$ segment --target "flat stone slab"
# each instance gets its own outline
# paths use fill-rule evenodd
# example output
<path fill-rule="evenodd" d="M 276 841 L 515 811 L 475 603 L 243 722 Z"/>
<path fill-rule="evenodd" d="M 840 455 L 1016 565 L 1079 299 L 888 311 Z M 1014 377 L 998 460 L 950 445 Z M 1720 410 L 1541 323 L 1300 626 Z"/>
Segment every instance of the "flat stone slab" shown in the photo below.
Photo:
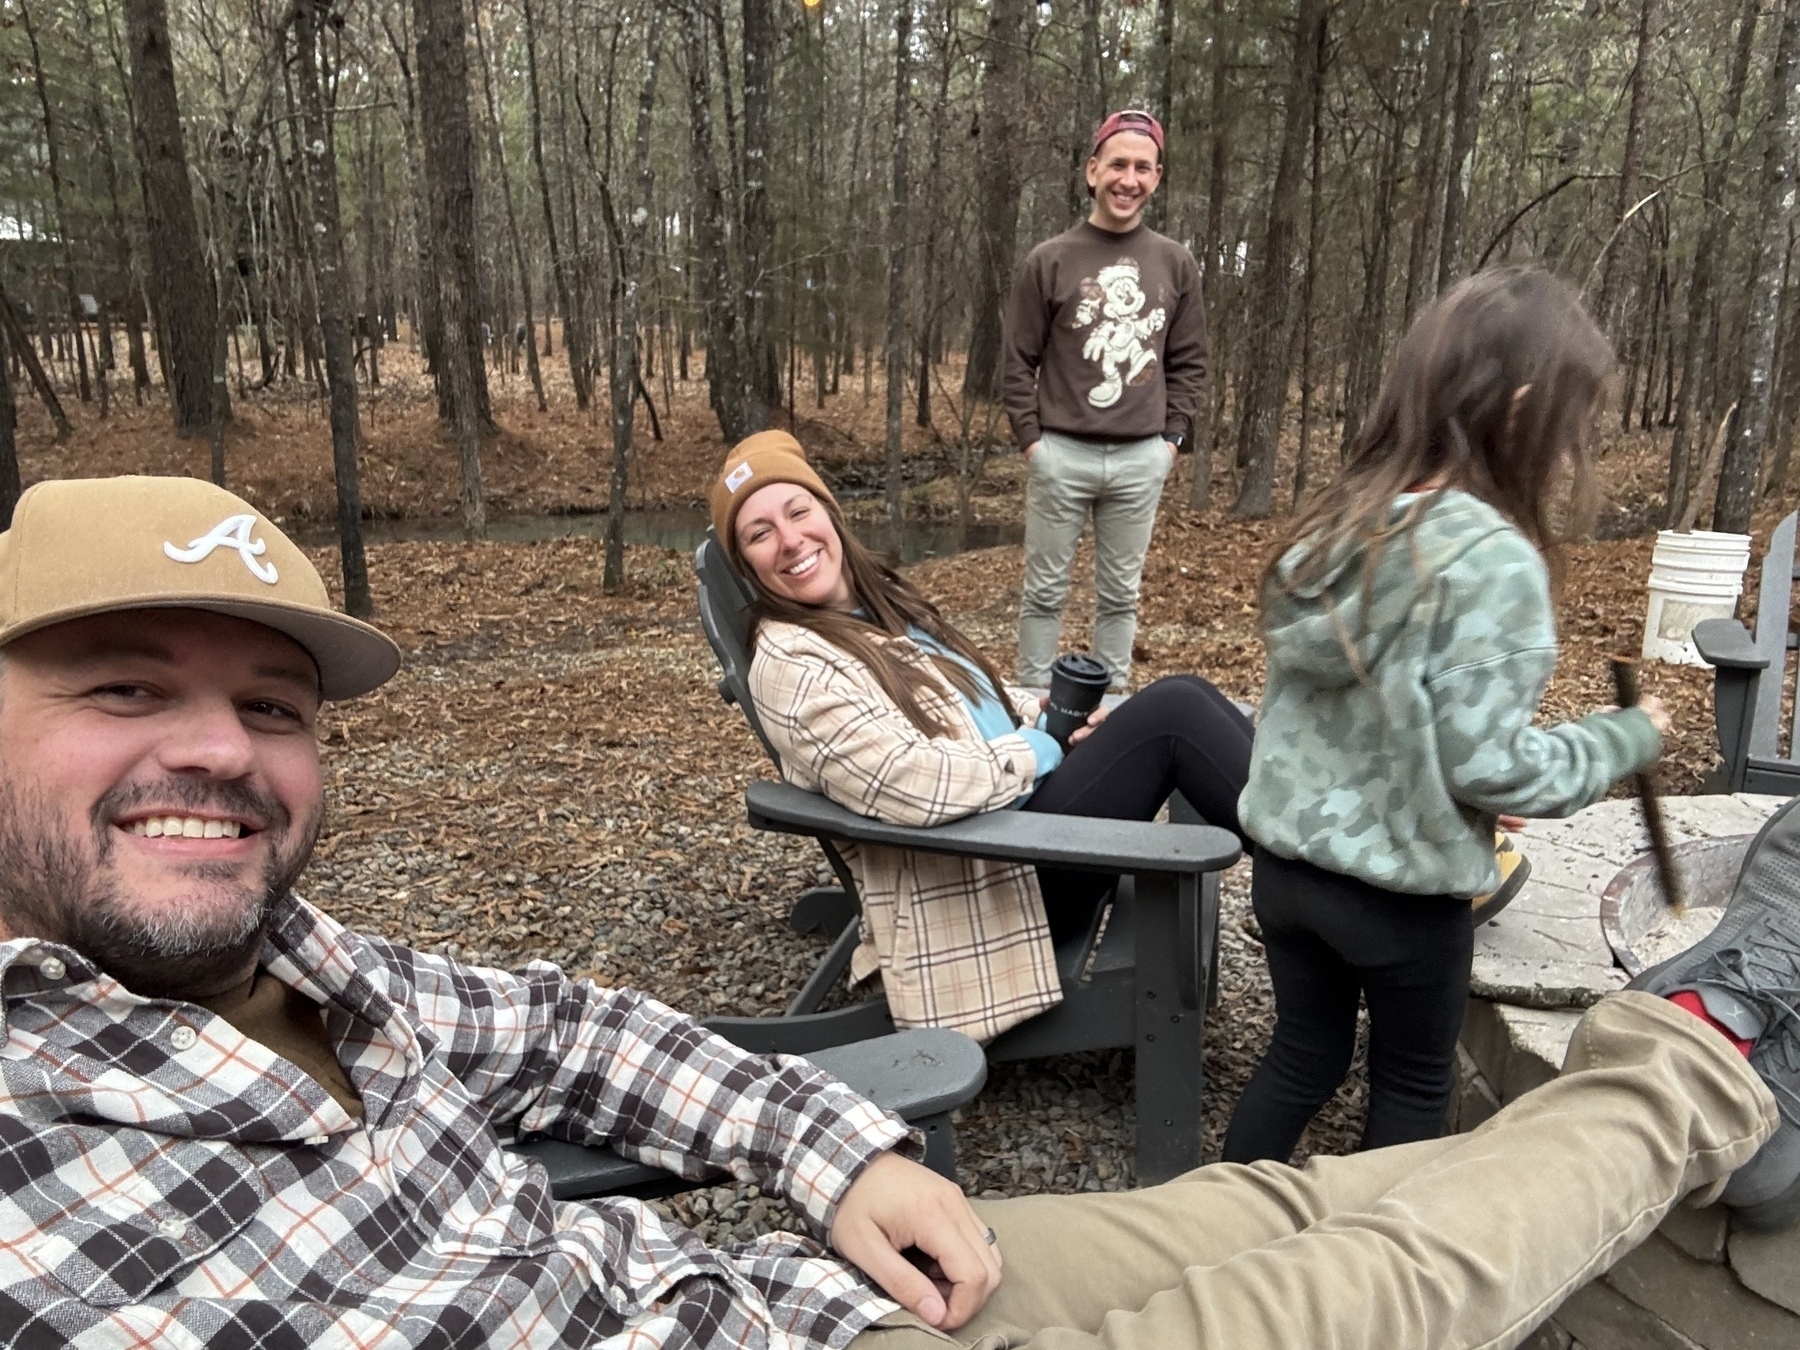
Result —
<path fill-rule="evenodd" d="M 1531 863 L 1531 876 L 1510 906 L 1476 931 L 1471 990 L 1478 997 L 1532 1009 L 1581 1009 L 1625 985 L 1629 977 L 1619 966 L 1600 920 L 1601 895 L 1624 867 L 1650 849 L 1639 804 L 1633 800 L 1607 800 L 1561 821 L 1533 820 L 1514 840 Z M 1787 799 L 1758 794 L 1660 799 L 1672 844 L 1751 835 Z"/>
<path fill-rule="evenodd" d="M 1500 1101 L 1509 1101 L 1555 1077 L 1561 1068 L 1571 1036 L 1582 1015 L 1578 1011 L 1532 1009 L 1472 997 L 1468 1006 L 1460 1039 L 1463 1048 Z"/>
<path fill-rule="evenodd" d="M 1540 843 L 1555 844 L 1574 852 L 1609 861 L 1620 867 L 1650 847 L 1636 800 L 1614 799 L 1599 803 L 1563 820 L 1533 820 L 1515 835 L 1515 843 L 1535 861 L 1534 846 Z M 1659 799 L 1672 841 L 1695 838 L 1718 838 L 1753 832 L 1787 799 L 1765 794 L 1734 794 L 1687 797 L 1663 797 Z"/>
<path fill-rule="evenodd" d="M 1729 1241 L 1729 1255 L 1732 1268 L 1744 1285 L 1764 1298 L 1796 1314 L 1800 1314 L 1800 1228 L 1772 1234 L 1756 1234 L 1738 1230 L 1732 1231 Z"/>

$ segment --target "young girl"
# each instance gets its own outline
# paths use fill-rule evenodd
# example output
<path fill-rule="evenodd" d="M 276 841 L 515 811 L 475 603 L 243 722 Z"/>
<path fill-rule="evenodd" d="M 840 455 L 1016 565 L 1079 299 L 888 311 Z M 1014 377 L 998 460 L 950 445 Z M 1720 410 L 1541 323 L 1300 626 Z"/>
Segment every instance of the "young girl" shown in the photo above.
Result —
<path fill-rule="evenodd" d="M 1277 1023 L 1271 1045 L 1235 1111 L 1224 1146 L 1225 1161 L 1287 1160 L 1309 1120 L 1343 1081 L 1353 1053 L 1359 995 L 1370 1011 L 1370 1098 L 1363 1148 L 1438 1136 L 1452 1089 L 1453 1055 L 1468 992 L 1473 936 L 1469 898 L 1494 887 L 1497 816 L 1567 816 L 1601 797 L 1614 780 L 1654 763 L 1669 722 L 1656 699 L 1544 730 L 1532 723 L 1557 655 L 1550 589 L 1562 541 L 1584 523 L 1589 481 L 1585 442 L 1612 351 L 1569 286 L 1541 272 L 1499 269 L 1462 281 L 1423 313 L 1400 345 L 1393 368 L 1339 478 L 1299 516 L 1272 552 L 1262 585 L 1268 677 L 1240 819 L 1258 845 L 1251 890 L 1276 995 Z"/>

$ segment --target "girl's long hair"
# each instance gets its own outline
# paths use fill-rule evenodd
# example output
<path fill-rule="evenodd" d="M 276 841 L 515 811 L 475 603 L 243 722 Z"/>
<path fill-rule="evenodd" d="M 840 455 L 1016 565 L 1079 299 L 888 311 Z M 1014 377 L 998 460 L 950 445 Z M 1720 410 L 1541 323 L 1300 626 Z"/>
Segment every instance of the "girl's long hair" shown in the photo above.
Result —
<path fill-rule="evenodd" d="M 928 737 L 949 737 L 956 729 L 935 710 L 925 693 L 942 697 L 945 684 L 976 703 L 991 695 L 999 700 L 1015 727 L 1020 721 L 1006 694 L 1004 682 L 990 661 L 914 585 L 861 544 L 851 532 L 835 500 L 813 494 L 837 532 L 853 592 L 863 612 L 858 616 L 827 608 L 801 604 L 769 593 L 740 557 L 735 536 L 726 542 L 729 554 L 756 597 L 751 609 L 751 646 L 763 622 L 780 621 L 810 629 L 866 666 L 886 693 L 915 727 Z M 979 671 L 992 688 L 984 690 L 961 662 L 926 651 L 924 664 L 894 641 L 914 625 Z"/>
<path fill-rule="evenodd" d="M 1569 284 L 1541 271 L 1505 267 L 1480 273 L 1454 286 L 1420 315 L 1397 349 L 1393 368 L 1355 439 L 1341 473 L 1289 524 L 1265 561 L 1264 582 L 1297 593 L 1323 580 L 1347 555 L 1361 551 L 1364 587 L 1371 585 L 1381 556 L 1391 542 L 1408 536 L 1438 494 L 1429 491 L 1395 519 L 1392 507 L 1398 495 L 1441 476 L 1443 490 L 1460 489 L 1492 505 L 1510 519 L 1545 557 L 1553 578 L 1560 578 L 1563 546 L 1592 523 L 1592 485 L 1586 446 L 1596 400 L 1613 362 L 1613 351 Z M 1299 543 L 1306 553 L 1286 570 L 1277 568 L 1282 556 Z"/>

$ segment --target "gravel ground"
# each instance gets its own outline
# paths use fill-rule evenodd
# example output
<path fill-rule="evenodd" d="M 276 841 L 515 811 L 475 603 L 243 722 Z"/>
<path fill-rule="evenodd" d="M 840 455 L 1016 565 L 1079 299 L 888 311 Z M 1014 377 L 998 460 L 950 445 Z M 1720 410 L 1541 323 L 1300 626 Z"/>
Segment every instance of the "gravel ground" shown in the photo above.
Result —
<path fill-rule="evenodd" d="M 467 961 L 506 967 L 541 958 L 607 983 L 629 983 L 696 1014 L 777 1012 L 812 968 L 823 943 L 788 929 L 785 908 L 804 889 L 829 877 L 812 841 L 752 831 L 742 820 L 742 789 L 769 770 L 740 715 L 717 699 L 713 661 L 693 620 L 686 560 L 646 550 L 629 555 L 632 584 L 621 597 L 600 598 L 597 555 L 586 540 L 532 545 L 403 544 L 374 551 L 380 621 L 408 649 L 405 671 L 383 692 L 331 710 L 324 730 L 331 819 L 302 891 L 345 922 Z M 1131 1187 L 1132 1056 L 1117 1051 L 999 1066 L 958 1124 L 961 1171 L 970 1193 L 993 1195 Z M 1221 1002 L 1207 1023 L 1205 1156 L 1215 1157 L 1230 1109 L 1266 1043 L 1272 1009 L 1259 946 L 1248 933 L 1248 870 L 1241 865 L 1225 879 Z M 720 1187 L 667 1202 L 708 1237 L 743 1236 L 785 1221 L 785 1212 L 743 1188 Z M 1342 1151 L 1359 1127 L 1358 1076 L 1317 1122 L 1303 1149 Z M 1005 643 L 1003 604 L 959 614 L 978 641 Z"/>

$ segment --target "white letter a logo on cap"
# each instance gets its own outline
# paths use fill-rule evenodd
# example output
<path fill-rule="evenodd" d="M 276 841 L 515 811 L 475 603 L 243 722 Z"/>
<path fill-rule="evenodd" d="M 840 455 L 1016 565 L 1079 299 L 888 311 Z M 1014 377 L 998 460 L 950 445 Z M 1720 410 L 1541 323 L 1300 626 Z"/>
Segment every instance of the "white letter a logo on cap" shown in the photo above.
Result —
<path fill-rule="evenodd" d="M 253 515 L 243 514 L 228 517 L 205 535 L 194 539 L 186 549 L 177 548 L 172 542 L 164 542 L 163 550 L 170 559 L 184 563 L 197 563 L 208 557 L 216 548 L 225 547 L 236 550 L 249 571 L 261 581 L 272 585 L 278 582 L 278 571 L 272 564 L 258 561 L 258 557 L 267 551 L 266 541 L 259 539 L 252 541 L 250 535 L 257 521 Z"/>

